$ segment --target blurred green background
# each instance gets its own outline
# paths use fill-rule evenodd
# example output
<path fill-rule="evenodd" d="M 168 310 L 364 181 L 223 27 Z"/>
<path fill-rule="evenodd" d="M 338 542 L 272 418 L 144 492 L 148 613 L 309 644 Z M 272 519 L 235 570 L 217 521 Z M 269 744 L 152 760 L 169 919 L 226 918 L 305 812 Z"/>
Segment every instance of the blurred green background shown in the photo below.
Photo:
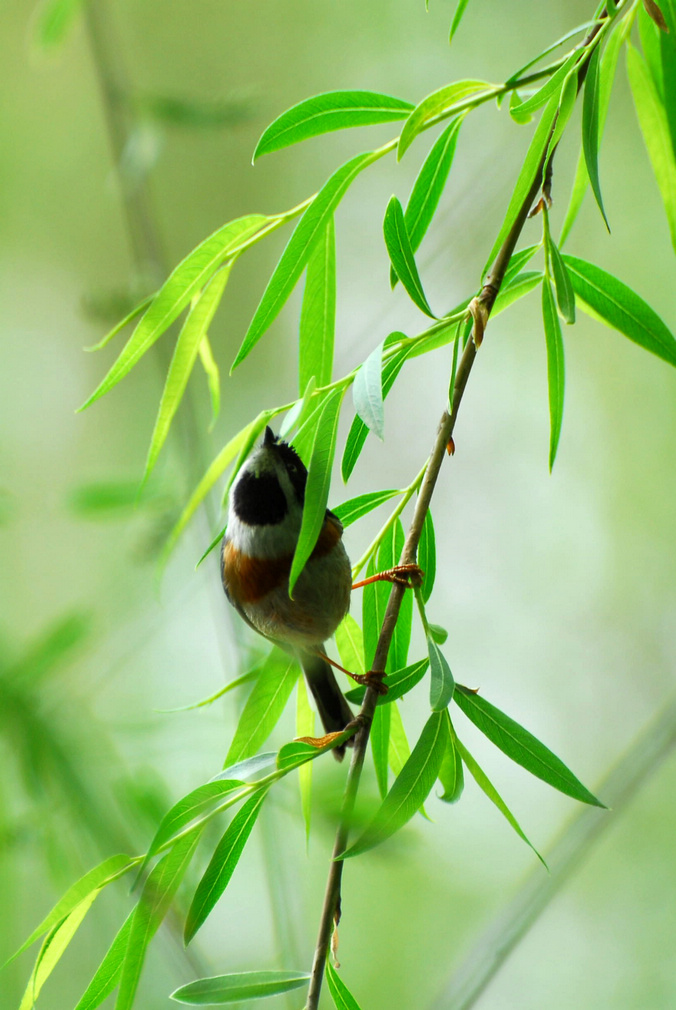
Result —
<path fill-rule="evenodd" d="M 196 477 L 224 442 L 262 408 L 294 399 L 297 296 L 232 379 L 227 371 L 286 236 L 279 234 L 239 262 L 210 334 L 223 379 L 222 414 L 211 433 L 206 381 L 196 370 L 187 407 L 142 501 L 134 507 L 167 359 L 161 347 L 108 396 L 82 415 L 74 414 L 113 360 L 116 348 L 84 353 L 142 292 L 217 226 L 244 213 L 281 211 L 307 197 L 346 158 L 393 135 L 390 127 L 340 133 L 249 163 L 257 136 L 282 109 L 314 93 L 344 87 L 384 91 L 414 101 L 450 80 L 471 76 L 499 81 L 593 11 L 583 0 L 543 4 L 473 0 L 452 50 L 448 44 L 449 1 L 384 2 L 222 4 L 211 0 L 98 0 L 88 21 L 77 11 L 63 43 L 47 51 L 36 42 L 42 8 L 9 0 L 3 6 L 0 51 L 3 69 L 0 260 L 2 349 L 0 503 L 3 578 L 0 617 L 0 961 L 11 954 L 69 883 L 106 854 L 144 851 L 166 806 L 220 769 L 242 700 L 231 694 L 210 708 L 167 714 L 210 694 L 245 669 L 253 644 L 226 607 L 214 556 L 195 573 L 194 564 L 219 526 L 216 512 L 194 521 L 159 583 L 156 554 Z M 676 663 L 676 377 L 666 364 L 583 315 L 566 333 L 567 399 L 559 457 L 549 476 L 545 348 L 537 293 L 490 325 L 456 428 L 457 455 L 444 466 L 433 505 L 439 551 L 437 585 L 427 612 L 450 631 L 446 652 L 458 681 L 476 688 L 543 739 L 593 790 L 671 694 Z M 610 827 L 477 1003 L 481 1009 L 663 1008 L 676 1006 L 675 763 L 658 767 L 632 804 L 606 814 Z M 346 980 L 367 1010 L 428 1007 L 487 926 L 539 865 L 471 781 L 458 807 L 428 802 L 432 823 L 415 820 L 396 840 L 348 865 L 339 951 Z M 294 781 L 274 792 L 223 902 L 186 955 L 176 932 L 165 928 L 152 948 L 137 1005 L 147 1010 L 170 1006 L 166 993 L 199 974 L 310 964 L 343 772 L 332 762 L 315 770 L 314 832 L 307 852 Z M 568 248 L 619 275 L 676 328 L 676 264 L 621 63 L 600 161 L 611 236 L 588 198 Z M 492 106 L 473 114 L 463 128 L 451 180 L 418 260 L 432 305 L 449 307 L 471 292 L 499 225 L 530 134 Z M 392 191 L 405 200 L 427 146 L 419 140 L 401 164 L 385 161 L 359 179 L 337 215 L 339 287 L 335 375 L 352 368 L 393 328 L 416 333 L 422 321 L 399 288 L 391 294 L 380 221 Z M 448 349 L 409 363 L 388 401 L 386 444 L 370 439 L 347 490 L 335 474 L 332 503 L 370 489 L 408 485 L 428 452 L 447 393 Z M 576 813 L 575 805 L 508 763 L 457 714 L 456 725 L 539 849 L 545 849 Z M 38 1004 L 63 1010 L 74 1006 L 131 902 L 124 886 L 100 899 Z M 552 220 L 555 235 L 565 210 L 580 141 L 574 125 L 557 155 Z M 124 197 L 149 215 L 140 243 L 157 236 L 158 260 L 139 269 L 125 212 Z M 0 1006 L 17 1006 L 32 963 L 27 954 L 0 975 Z M 118 171 L 102 85 L 115 88 L 126 139 Z M 403 711 L 411 738 L 422 727 L 427 700 L 421 685 Z M 348 531 L 347 550 L 358 558 L 377 526 L 377 515 Z M 294 735 L 291 711 L 277 730 L 277 743 Z M 526 228 L 525 242 L 539 240 L 538 219 Z M 376 784 L 367 775 L 363 792 L 374 801 Z"/>

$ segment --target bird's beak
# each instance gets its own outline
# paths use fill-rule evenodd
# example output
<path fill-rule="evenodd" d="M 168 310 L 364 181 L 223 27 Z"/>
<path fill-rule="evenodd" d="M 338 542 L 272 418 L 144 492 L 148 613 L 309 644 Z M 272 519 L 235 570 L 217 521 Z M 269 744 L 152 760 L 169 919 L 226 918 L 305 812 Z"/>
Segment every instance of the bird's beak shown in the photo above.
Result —
<path fill-rule="evenodd" d="M 270 427 L 267 425 L 264 435 L 263 446 L 267 448 L 277 443 L 277 438 Z"/>

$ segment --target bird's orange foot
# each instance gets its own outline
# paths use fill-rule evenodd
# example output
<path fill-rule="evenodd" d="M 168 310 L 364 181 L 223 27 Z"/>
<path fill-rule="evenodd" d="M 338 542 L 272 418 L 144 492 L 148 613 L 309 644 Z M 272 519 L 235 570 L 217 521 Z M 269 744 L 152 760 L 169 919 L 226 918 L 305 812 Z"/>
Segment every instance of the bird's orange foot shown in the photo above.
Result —
<path fill-rule="evenodd" d="M 388 691 L 388 686 L 382 681 L 386 673 L 378 671 L 370 671 L 365 674 L 356 674 L 346 671 L 355 682 L 368 688 L 371 687 L 380 695 L 385 695 Z"/>
<path fill-rule="evenodd" d="M 352 585 L 352 590 L 380 581 L 386 581 L 396 584 L 402 585 L 407 588 L 415 588 L 420 586 L 424 577 L 424 573 L 417 564 L 406 564 L 397 566 L 376 574 Z"/>

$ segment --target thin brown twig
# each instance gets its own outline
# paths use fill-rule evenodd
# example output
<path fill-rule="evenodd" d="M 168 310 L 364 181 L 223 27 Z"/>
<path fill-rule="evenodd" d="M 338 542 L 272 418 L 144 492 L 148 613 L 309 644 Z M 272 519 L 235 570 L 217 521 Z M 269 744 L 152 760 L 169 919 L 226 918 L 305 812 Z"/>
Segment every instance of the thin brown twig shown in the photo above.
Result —
<path fill-rule="evenodd" d="M 503 281 L 510 260 L 536 197 L 541 188 L 547 159 L 547 146 L 536 171 L 533 183 L 522 203 L 516 218 L 496 257 L 485 283 L 472 305 L 473 325 L 471 337 L 466 344 L 457 369 L 450 414 L 445 410 L 441 417 L 429 462 L 421 487 L 400 560 L 401 564 L 414 563 L 424 523 L 447 447 L 452 436 L 463 396 L 487 322 Z M 352 816 L 378 696 L 374 687 L 368 687 L 358 718 L 362 725 L 356 736 L 326 888 L 305 1010 L 317 1010 L 332 931 L 339 921 L 343 861 L 338 857 L 346 850 Z M 394 583 L 381 628 L 372 667 L 374 671 L 384 671 L 405 588 Z M 599 31 L 601 24 L 596 23 L 582 44 L 587 45 Z M 580 68 L 580 81 L 584 80 L 587 64 L 587 60 Z M 555 119 L 549 137 L 553 136 L 556 123 Z"/>

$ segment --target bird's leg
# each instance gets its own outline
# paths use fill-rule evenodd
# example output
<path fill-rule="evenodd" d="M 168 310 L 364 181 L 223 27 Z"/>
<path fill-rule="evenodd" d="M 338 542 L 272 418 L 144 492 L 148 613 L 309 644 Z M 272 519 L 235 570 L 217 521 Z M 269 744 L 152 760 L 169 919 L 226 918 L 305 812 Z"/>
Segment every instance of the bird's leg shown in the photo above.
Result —
<path fill-rule="evenodd" d="M 376 574 L 358 582 L 352 585 L 352 590 L 380 581 L 386 581 L 402 585 L 407 588 L 415 588 L 421 585 L 424 573 L 417 564 L 406 564 L 397 566 Z"/>
<path fill-rule="evenodd" d="M 345 668 L 322 652 L 318 652 L 317 655 L 335 668 L 346 674 L 358 684 L 368 687 L 373 687 L 379 695 L 387 694 L 388 688 L 382 681 L 386 673 L 378 671 L 370 671 L 365 674 L 355 674 Z"/>

